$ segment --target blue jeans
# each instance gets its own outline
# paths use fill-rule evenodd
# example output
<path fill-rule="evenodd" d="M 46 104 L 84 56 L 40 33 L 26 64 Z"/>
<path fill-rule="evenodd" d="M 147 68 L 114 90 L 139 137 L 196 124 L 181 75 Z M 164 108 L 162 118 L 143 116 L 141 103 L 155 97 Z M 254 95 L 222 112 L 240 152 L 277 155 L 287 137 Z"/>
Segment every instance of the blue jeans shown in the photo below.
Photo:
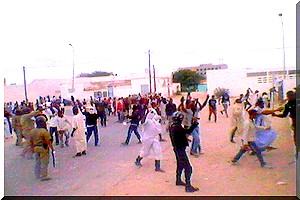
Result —
<path fill-rule="evenodd" d="M 98 144 L 99 139 L 98 134 L 98 129 L 97 125 L 93 125 L 92 127 L 87 127 L 87 134 L 86 139 L 88 144 L 88 142 L 92 134 L 93 132 L 94 134 L 95 142 L 95 146 L 99 145 Z"/>
<path fill-rule="evenodd" d="M 197 153 L 199 149 L 200 150 L 201 148 L 200 143 L 199 128 L 200 127 L 196 127 L 192 132 L 193 140 L 191 149 L 191 153 Z"/>
<path fill-rule="evenodd" d="M 52 141 L 54 141 L 53 136 L 53 132 L 55 136 L 55 140 L 56 144 L 59 144 L 59 139 L 58 134 L 57 127 L 50 127 L 49 129 L 50 135 L 52 139 Z"/>
<path fill-rule="evenodd" d="M 118 121 L 124 121 L 124 112 L 118 111 L 117 113 L 118 117 Z"/>
<path fill-rule="evenodd" d="M 224 110 L 223 110 L 227 116 L 228 112 L 229 102 L 224 102 L 222 103 Z"/>
<path fill-rule="evenodd" d="M 107 121 L 106 114 L 105 113 L 101 113 L 100 116 L 100 122 L 101 126 L 106 126 L 106 119 Z"/>
<path fill-rule="evenodd" d="M 265 162 L 261 153 L 261 151 L 257 146 L 255 142 L 248 142 L 249 145 L 252 151 L 256 153 L 255 154 L 258 158 L 261 164 L 261 166 L 267 165 L 266 164 L 266 162 Z M 247 150 L 242 149 L 241 148 L 235 157 L 234 157 L 232 161 L 235 162 L 237 162 L 241 157 Z"/>
<path fill-rule="evenodd" d="M 129 143 L 131 137 L 131 133 L 134 132 L 140 142 L 140 140 L 141 138 L 139 133 L 138 132 L 137 128 L 138 126 L 134 124 L 131 124 L 129 127 L 127 135 L 126 143 Z"/>

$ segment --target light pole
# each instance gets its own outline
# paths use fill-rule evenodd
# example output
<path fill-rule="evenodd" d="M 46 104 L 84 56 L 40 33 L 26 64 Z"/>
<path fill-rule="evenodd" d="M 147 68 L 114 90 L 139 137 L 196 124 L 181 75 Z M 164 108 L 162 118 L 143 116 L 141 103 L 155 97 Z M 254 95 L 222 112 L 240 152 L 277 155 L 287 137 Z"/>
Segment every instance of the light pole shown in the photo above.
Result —
<path fill-rule="evenodd" d="M 73 67 L 72 80 L 72 91 L 70 92 L 74 92 L 74 59 L 75 55 L 74 52 L 74 48 L 72 44 L 68 44 L 72 47 L 73 51 Z"/>
<path fill-rule="evenodd" d="M 280 16 L 282 25 L 282 30 L 283 44 L 283 62 L 284 74 L 283 78 L 285 79 L 286 78 L 286 74 L 285 61 L 285 51 L 284 36 L 284 31 L 283 22 L 282 13 L 277 14 Z"/>

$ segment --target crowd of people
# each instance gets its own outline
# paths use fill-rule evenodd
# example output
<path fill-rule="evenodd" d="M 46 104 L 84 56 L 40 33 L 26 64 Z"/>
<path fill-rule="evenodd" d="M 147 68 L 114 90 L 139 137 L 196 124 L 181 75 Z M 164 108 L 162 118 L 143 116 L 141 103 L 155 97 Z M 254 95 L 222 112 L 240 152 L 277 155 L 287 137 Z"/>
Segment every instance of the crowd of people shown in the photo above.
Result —
<path fill-rule="evenodd" d="M 75 149 L 74 157 L 84 156 L 88 154 L 88 144 L 93 134 L 96 147 L 100 144 L 98 128 L 109 126 L 108 121 L 109 116 L 115 116 L 118 123 L 130 123 L 125 140 L 122 144 L 129 147 L 132 131 L 143 146 L 135 161 L 136 166 L 142 167 L 141 160 L 153 150 L 155 157 L 155 172 L 165 172 L 161 167 L 162 150 L 160 142 L 166 141 L 162 134 L 165 130 L 169 134 L 177 162 L 176 177 L 176 185 L 185 187 L 186 192 L 194 192 L 200 190 L 191 184 L 192 167 L 185 149 L 190 146 L 190 156 L 198 157 L 205 152 L 201 143 L 201 131 L 200 112 L 208 103 L 209 114 L 207 118 L 209 122 L 213 113 L 214 123 L 218 121 L 217 106 L 223 104 L 220 113 L 231 119 L 229 138 L 230 142 L 235 143 L 235 138 L 241 137 L 242 147 L 233 159 L 231 163 L 236 164 L 243 154 L 248 151 L 258 157 L 262 167 L 268 167 L 261 152 L 277 149 L 271 145 L 276 140 L 277 133 L 271 128 L 269 115 L 283 118 L 289 115 L 292 119 L 295 147 L 296 145 L 296 106 L 295 91 L 288 91 L 285 105 L 271 110 L 267 93 L 260 94 L 257 89 L 254 93 L 250 88 L 232 103 L 228 90 L 219 96 L 213 95 L 207 95 L 202 104 L 198 98 L 193 98 L 189 92 L 186 97 L 182 96 L 178 105 L 170 98 L 164 97 L 160 94 L 137 95 L 117 98 L 94 98 L 79 100 L 72 96 L 70 103 L 73 116 L 69 117 L 65 116 L 65 101 L 60 97 L 39 97 L 35 104 L 26 102 L 5 103 L 4 112 L 4 138 L 11 138 L 14 132 L 16 136 L 16 146 L 22 147 L 21 157 L 31 159 L 36 156 L 35 176 L 41 181 L 50 180 L 47 171 L 50 150 L 54 152 L 54 144 L 59 148 L 69 147 L 70 137 L 74 137 Z M 185 183 L 181 179 L 181 175 L 184 170 L 185 176 Z M 231 116 L 227 109 L 233 104 Z M 162 124 L 166 124 L 166 130 L 162 129 Z M 299 151 L 296 147 L 296 157 Z M 245 116 L 248 111 L 249 119 Z M 279 110 L 284 112 L 278 114 Z"/>

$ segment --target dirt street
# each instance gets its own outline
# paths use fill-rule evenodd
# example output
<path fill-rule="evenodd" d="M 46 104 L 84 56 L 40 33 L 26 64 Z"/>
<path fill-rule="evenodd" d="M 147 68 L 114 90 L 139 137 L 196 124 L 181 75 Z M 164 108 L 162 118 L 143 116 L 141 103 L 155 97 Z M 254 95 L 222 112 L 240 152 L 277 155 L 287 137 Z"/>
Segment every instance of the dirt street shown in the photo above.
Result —
<path fill-rule="evenodd" d="M 293 140 L 289 128 L 289 119 L 271 118 L 273 127 L 278 134 L 277 140 L 272 145 L 278 149 L 263 154 L 266 161 L 273 169 L 261 168 L 256 156 L 251 156 L 247 153 L 241 159 L 238 166 L 233 166 L 229 162 L 240 148 L 240 141 L 234 144 L 229 142 L 229 129 L 230 119 L 220 113 L 221 106 L 218 106 L 218 123 L 208 121 L 208 106 L 201 113 L 202 145 L 205 153 L 198 158 L 189 156 L 193 167 L 192 184 L 200 188 L 199 192 L 191 193 L 186 193 L 183 187 L 175 186 L 175 172 L 176 166 L 175 157 L 168 133 L 164 132 L 163 136 L 167 141 L 161 143 L 163 148 L 163 156 L 162 167 L 167 173 L 154 172 L 154 159 L 146 157 L 142 162 L 143 166 L 139 169 L 134 162 L 142 146 L 133 133 L 129 146 L 122 146 L 121 142 L 125 141 L 129 124 L 125 125 L 117 122 L 117 117 L 113 116 L 108 117 L 108 127 L 99 127 L 100 139 L 100 146 L 94 146 L 94 140 L 93 135 L 89 143 L 87 155 L 76 158 L 71 157 L 76 154 L 73 137 L 69 147 L 61 148 L 55 145 L 57 162 L 55 168 L 49 163 L 49 174 L 52 180 L 43 182 L 35 179 L 34 172 L 34 160 L 26 160 L 20 156 L 21 147 L 15 147 L 15 139 L 6 139 L 4 149 L 5 156 L 4 163 L 4 196 L 137 196 L 223 196 L 296 196 L 296 169 Z M 200 101 L 204 102 L 204 95 L 200 95 Z M 69 107 L 66 114 L 70 116 Z"/>

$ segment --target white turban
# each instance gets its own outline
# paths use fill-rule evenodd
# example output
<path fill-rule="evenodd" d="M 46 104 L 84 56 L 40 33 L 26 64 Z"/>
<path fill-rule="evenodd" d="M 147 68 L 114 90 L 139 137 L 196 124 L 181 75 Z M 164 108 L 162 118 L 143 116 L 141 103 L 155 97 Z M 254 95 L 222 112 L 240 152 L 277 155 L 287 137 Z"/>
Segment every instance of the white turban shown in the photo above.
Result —
<path fill-rule="evenodd" d="M 95 108 L 91 106 L 87 106 L 86 108 L 86 112 L 90 113 L 91 114 L 96 114 L 97 113 Z"/>

